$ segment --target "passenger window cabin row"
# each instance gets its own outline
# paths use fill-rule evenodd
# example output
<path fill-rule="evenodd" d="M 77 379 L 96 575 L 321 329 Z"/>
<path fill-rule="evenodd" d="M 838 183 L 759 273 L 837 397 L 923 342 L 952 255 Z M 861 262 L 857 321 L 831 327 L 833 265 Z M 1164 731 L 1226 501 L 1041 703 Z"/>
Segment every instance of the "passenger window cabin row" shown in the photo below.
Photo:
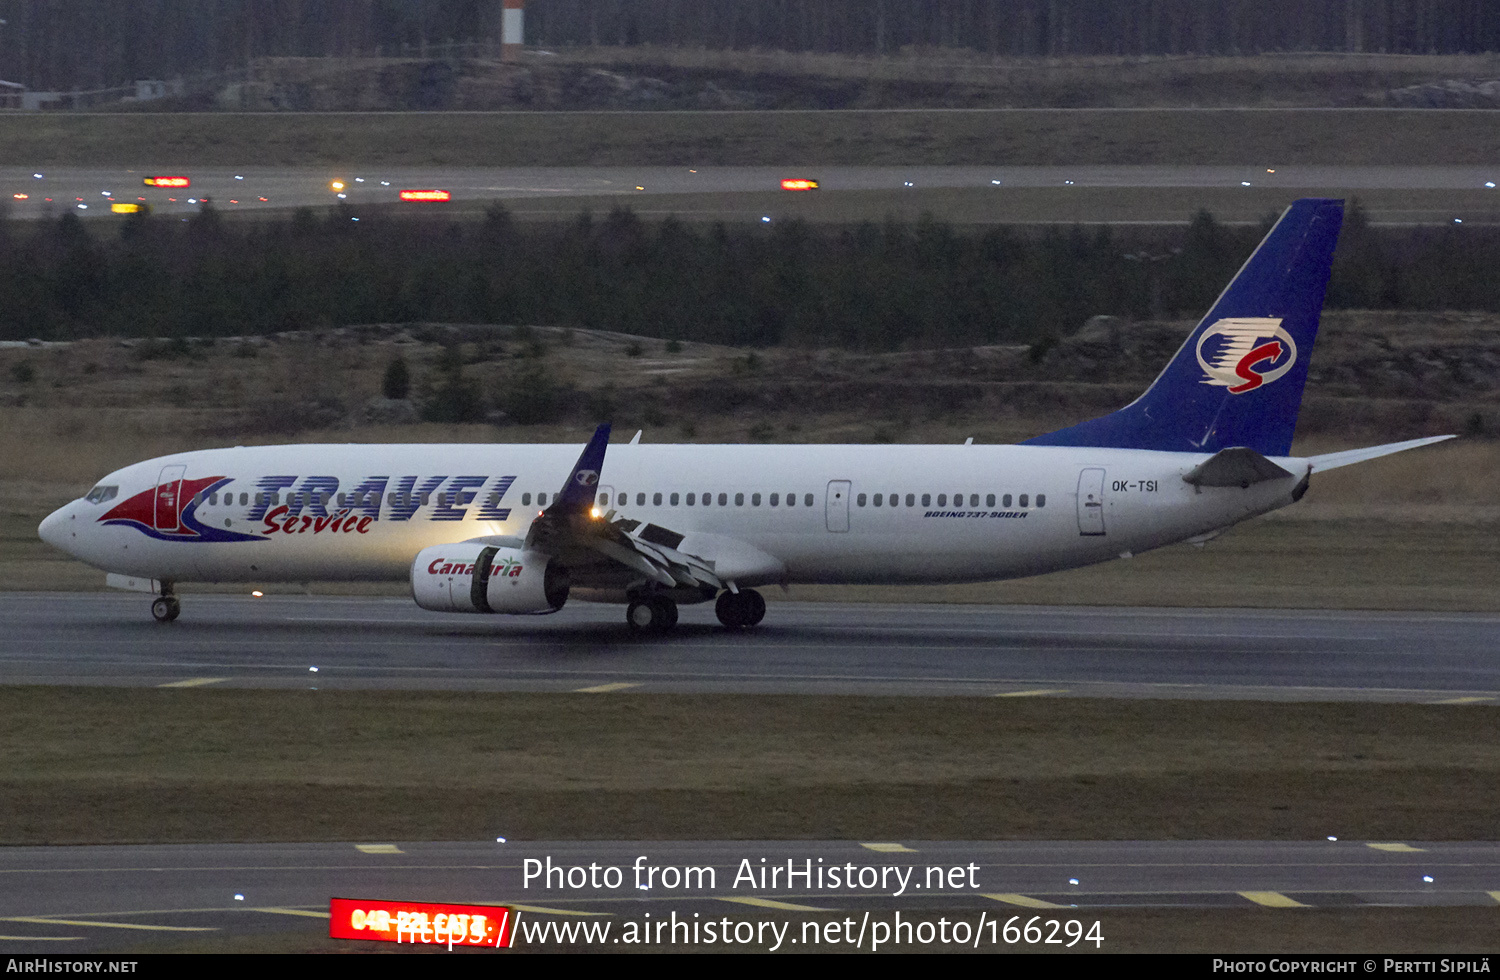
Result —
<path fill-rule="evenodd" d="M 998 495 L 991 493 L 983 495 L 985 508 L 999 507 L 1010 510 L 1014 506 L 1023 509 L 1030 508 L 1031 494 L 1020 494 L 1017 499 L 1010 494 Z M 875 493 L 869 500 L 864 492 L 856 496 L 856 505 L 860 507 L 870 506 L 877 507 L 902 507 L 901 494 L 887 494 Z M 951 506 L 974 508 L 980 507 L 981 495 L 977 493 L 967 494 L 967 505 L 964 493 L 954 493 Z M 920 506 L 926 508 L 934 506 L 932 493 L 920 494 Z M 949 495 L 940 493 L 936 495 L 935 507 L 949 507 Z M 909 507 L 916 506 L 917 495 L 909 493 L 905 495 L 904 506 Z M 1043 494 L 1035 494 L 1035 508 L 1045 507 L 1047 497 Z"/>
<path fill-rule="evenodd" d="M 751 507 L 798 507 L 799 494 L 724 492 L 652 493 L 636 492 L 634 506 L 664 506 L 731 506 L 743 507 L 748 502 Z M 934 494 L 896 493 L 859 493 L 854 500 L 857 507 L 897 507 L 949 507 L 949 494 Z M 308 506 L 316 502 L 326 507 L 336 498 L 338 507 L 380 506 L 383 496 L 367 492 L 335 494 L 324 492 L 287 492 L 286 504 Z M 435 495 L 439 506 L 468 506 L 476 501 L 467 493 L 392 493 L 384 495 L 384 502 L 394 506 L 428 506 Z M 983 495 L 983 506 L 1026 509 L 1032 506 L 1030 494 L 989 494 Z M 951 507 L 980 507 L 981 494 L 954 493 Z M 521 506 L 540 506 L 547 506 L 550 494 L 526 492 L 520 495 Z M 274 506 L 282 503 L 280 492 L 257 492 L 253 495 L 256 506 Z M 629 492 L 618 492 L 614 494 L 614 507 L 630 506 Z M 802 507 L 814 507 L 815 494 L 807 493 L 800 495 Z M 600 507 L 611 506 L 611 493 L 599 493 L 597 502 Z M 220 505 L 220 493 L 207 494 L 206 501 L 210 507 Z M 251 494 L 243 492 L 238 494 L 238 506 L 249 506 Z M 1046 505 L 1046 495 L 1036 493 L 1033 506 L 1040 508 Z M 491 492 L 487 505 L 498 507 L 502 496 Z M 235 493 L 224 493 L 224 506 L 235 506 Z M 194 498 L 198 506 L 205 504 L 205 495 L 201 493 Z"/>
<path fill-rule="evenodd" d="M 460 493 L 406 493 L 396 492 L 380 495 L 369 492 L 348 493 L 312 492 L 290 492 L 285 495 L 285 504 L 308 506 L 316 502 L 326 507 L 336 499 L 338 507 L 359 507 L 378 506 L 383 502 L 395 506 L 427 506 L 435 499 L 439 506 L 468 506 L 476 503 L 472 490 Z M 253 496 L 256 506 L 276 506 L 284 501 L 281 492 L 254 492 Z M 210 506 L 220 506 L 220 493 L 207 494 L 206 503 Z M 238 506 L 249 506 L 252 495 L 242 491 L 238 496 Z M 236 505 L 235 493 L 223 493 L 223 506 Z M 500 505 L 501 494 L 491 493 L 486 505 L 493 507 Z M 205 503 L 205 494 L 195 494 L 194 502 L 201 506 Z M 546 494 L 540 494 L 541 502 L 545 502 Z"/>
<path fill-rule="evenodd" d="M 685 506 L 713 506 L 716 494 L 670 493 L 654 492 L 649 497 L 651 505 Z M 1017 499 L 1011 494 L 990 494 L 983 495 L 984 507 L 1018 508 L 1030 508 L 1032 495 L 1021 493 Z M 902 495 L 895 493 L 860 494 L 854 499 L 857 507 L 903 507 Z M 934 494 L 906 493 L 903 506 L 912 507 L 933 507 Z M 628 492 L 616 493 L 616 507 L 629 506 L 631 497 Z M 772 493 L 766 496 L 766 503 L 771 507 L 781 506 L 781 494 Z M 969 493 L 967 506 L 974 509 L 980 506 L 981 494 Z M 762 506 L 762 493 L 748 494 L 750 507 Z M 949 507 L 949 494 L 936 494 L 936 507 Z M 716 495 L 717 506 L 729 506 L 730 494 L 721 492 Z M 965 507 L 965 494 L 957 493 L 952 495 L 953 507 Z M 733 500 L 734 506 L 745 506 L 747 497 L 746 493 L 734 493 Z M 636 492 L 635 506 L 647 506 L 648 497 L 646 493 Z M 785 507 L 797 506 L 798 494 L 785 494 Z M 803 507 L 813 507 L 815 498 L 811 493 L 803 495 Z M 1036 494 L 1034 507 L 1045 507 L 1045 494 Z M 600 493 L 599 506 L 609 506 L 609 494 Z M 528 503 L 530 494 L 523 494 L 522 504 Z"/>
<path fill-rule="evenodd" d="M 730 507 L 731 495 L 725 492 L 677 493 L 653 492 L 649 498 L 652 506 L 715 506 Z M 762 506 L 763 500 L 771 507 L 798 507 L 798 494 L 789 492 L 784 498 L 780 493 L 763 494 L 752 493 L 747 496 L 750 506 L 757 507 Z M 615 495 L 615 507 L 621 507 L 630 505 L 630 493 L 618 491 Z M 733 506 L 746 506 L 747 494 L 739 492 L 732 495 Z M 635 506 L 647 506 L 648 495 L 642 492 L 636 492 Z M 815 495 L 807 492 L 802 497 L 804 507 L 814 507 Z M 602 493 L 598 495 L 598 506 L 605 507 L 610 506 L 610 494 Z M 523 495 L 523 505 L 527 495 Z"/>

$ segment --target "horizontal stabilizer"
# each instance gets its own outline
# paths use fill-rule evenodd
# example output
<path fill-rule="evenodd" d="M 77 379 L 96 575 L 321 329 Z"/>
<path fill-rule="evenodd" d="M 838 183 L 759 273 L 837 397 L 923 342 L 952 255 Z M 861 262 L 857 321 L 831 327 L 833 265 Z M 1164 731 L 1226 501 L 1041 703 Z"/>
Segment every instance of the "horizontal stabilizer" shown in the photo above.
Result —
<path fill-rule="evenodd" d="M 1252 449 L 1241 447 L 1223 449 L 1184 475 L 1184 481 L 1198 487 L 1226 487 L 1235 486 L 1247 488 L 1251 485 L 1270 480 L 1291 477 L 1291 473 Z"/>
<path fill-rule="evenodd" d="M 1456 438 L 1452 434 L 1415 439 L 1401 442 L 1314 456 L 1309 458 L 1313 472 L 1320 472 L 1337 468 L 1395 453 Z"/>

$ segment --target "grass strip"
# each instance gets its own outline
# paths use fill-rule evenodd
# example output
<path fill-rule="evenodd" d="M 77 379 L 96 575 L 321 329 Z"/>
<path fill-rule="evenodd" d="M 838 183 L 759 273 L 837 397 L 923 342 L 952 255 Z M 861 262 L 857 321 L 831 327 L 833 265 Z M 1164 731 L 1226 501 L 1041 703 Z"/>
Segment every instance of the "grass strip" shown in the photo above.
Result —
<path fill-rule="evenodd" d="M 1500 155 L 1500 134 L 1490 110 L 1148 109 L 998 110 L 963 111 L 591 112 L 227 114 L 0 114 L 0 164 L 8 166 L 132 166 L 174 168 L 221 166 L 376 166 L 828 165 L 975 164 L 1238 164 L 1270 166 L 1304 163 L 1396 165 L 1488 164 Z"/>
<path fill-rule="evenodd" d="M 0 844 L 429 839 L 1149 839 L 1490 839 L 1500 802 L 1500 756 L 1493 751 L 1494 710 L 1464 706 L 1059 699 L 519 694 L 10 687 L 0 691 Z"/>

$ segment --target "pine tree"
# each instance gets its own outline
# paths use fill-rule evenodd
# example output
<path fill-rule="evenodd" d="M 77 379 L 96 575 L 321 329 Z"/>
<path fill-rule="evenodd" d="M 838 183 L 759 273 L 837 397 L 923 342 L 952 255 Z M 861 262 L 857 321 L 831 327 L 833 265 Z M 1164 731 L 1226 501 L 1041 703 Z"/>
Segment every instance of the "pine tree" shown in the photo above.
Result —
<path fill-rule="evenodd" d="M 411 379 L 409 370 L 403 358 L 398 355 L 390 363 L 385 372 L 382 383 L 382 393 L 386 399 L 403 400 L 409 397 Z"/>

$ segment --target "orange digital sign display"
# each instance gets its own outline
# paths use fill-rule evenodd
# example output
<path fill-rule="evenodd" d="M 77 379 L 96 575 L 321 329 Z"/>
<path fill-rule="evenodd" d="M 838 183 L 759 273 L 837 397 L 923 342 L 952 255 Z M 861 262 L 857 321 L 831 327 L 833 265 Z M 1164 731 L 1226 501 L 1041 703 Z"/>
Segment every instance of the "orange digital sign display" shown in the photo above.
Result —
<path fill-rule="evenodd" d="M 190 186 L 191 182 L 187 176 L 150 176 L 143 179 L 144 185 L 148 186 L 181 188 Z"/>
<path fill-rule="evenodd" d="M 520 913 L 502 906 L 477 906 L 453 904 L 331 898 L 329 938 L 450 946 L 484 946 L 507 948 L 513 945 L 515 920 Z"/>
<path fill-rule="evenodd" d="M 791 191 L 805 191 L 818 189 L 819 185 L 818 181 L 804 178 L 789 178 L 781 180 L 781 189 Z"/>
<path fill-rule="evenodd" d="M 399 191 L 399 198 L 404 201 L 445 202 L 451 200 L 451 195 L 449 191 L 441 189 L 407 189 Z"/>

